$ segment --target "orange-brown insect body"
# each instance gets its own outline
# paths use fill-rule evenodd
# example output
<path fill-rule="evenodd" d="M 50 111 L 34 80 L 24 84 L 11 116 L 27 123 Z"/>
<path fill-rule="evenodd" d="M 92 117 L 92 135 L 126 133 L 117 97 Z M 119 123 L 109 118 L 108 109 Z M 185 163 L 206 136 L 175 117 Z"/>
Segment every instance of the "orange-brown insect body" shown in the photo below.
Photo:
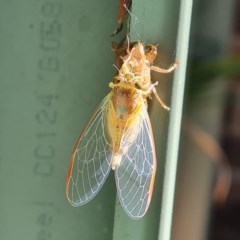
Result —
<path fill-rule="evenodd" d="M 119 87 L 115 87 L 111 95 L 112 107 L 111 111 L 109 113 L 108 118 L 108 122 L 109 134 L 112 140 L 113 146 L 113 150 L 114 156 L 112 162 L 112 169 L 115 169 L 121 162 L 121 156 L 124 154 L 135 139 L 138 132 L 139 126 L 139 114 L 138 114 L 141 110 L 143 105 L 141 96 L 135 91 L 131 89 Z M 124 141 L 124 136 L 127 132 L 131 135 L 128 135 L 128 142 Z"/>
<path fill-rule="evenodd" d="M 111 95 L 112 107 L 108 115 L 108 123 L 109 133 L 113 143 L 113 148 L 114 156 L 112 162 L 112 169 L 114 169 L 121 164 L 121 156 L 127 151 L 129 147 L 135 139 L 138 133 L 140 119 L 139 114 L 146 105 L 146 97 L 151 93 L 147 91 L 152 84 L 150 78 L 150 65 L 156 57 L 156 50 L 154 45 L 151 50 L 146 55 L 143 44 L 137 43 L 128 54 L 123 57 L 122 56 L 123 64 L 118 74 L 110 85 L 113 89 Z M 125 141 L 124 136 L 128 131 L 128 142 Z M 121 142 L 124 141 L 124 146 Z"/>

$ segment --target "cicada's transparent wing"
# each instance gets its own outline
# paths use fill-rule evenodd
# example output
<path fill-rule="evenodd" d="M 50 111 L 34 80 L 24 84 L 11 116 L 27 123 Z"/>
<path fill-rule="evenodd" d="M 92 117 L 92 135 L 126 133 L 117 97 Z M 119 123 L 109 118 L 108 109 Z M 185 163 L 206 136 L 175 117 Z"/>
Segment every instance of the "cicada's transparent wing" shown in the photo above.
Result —
<path fill-rule="evenodd" d="M 155 176 L 156 168 L 156 162 L 155 149 L 151 126 L 149 117 L 145 106 L 140 113 L 140 118 L 139 126 L 137 123 L 138 133 L 135 140 L 123 156 L 119 167 L 115 171 L 115 177 L 117 188 L 119 198 L 122 206 L 125 211 L 131 218 L 136 220 L 144 216 L 149 206 L 151 199 L 153 188 Z M 123 141 L 127 141 L 128 132 L 123 139 Z"/>
<path fill-rule="evenodd" d="M 110 167 L 112 155 L 112 145 L 107 132 L 107 128 L 106 123 L 107 119 L 107 114 L 109 110 L 109 96 L 107 96 L 102 102 L 93 115 L 81 134 L 79 139 L 74 150 L 71 161 L 67 178 L 66 193 L 68 199 L 70 203 L 74 206 L 80 206 L 88 202 L 98 193 L 105 181 L 110 171 Z"/>

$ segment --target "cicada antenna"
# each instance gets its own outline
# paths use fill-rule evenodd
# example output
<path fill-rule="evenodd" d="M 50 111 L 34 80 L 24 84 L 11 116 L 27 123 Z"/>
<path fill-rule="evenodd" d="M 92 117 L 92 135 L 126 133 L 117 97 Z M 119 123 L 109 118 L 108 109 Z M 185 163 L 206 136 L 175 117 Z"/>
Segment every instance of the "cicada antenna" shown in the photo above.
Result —
<path fill-rule="evenodd" d="M 118 73 L 118 74 L 122 75 L 122 74 L 119 68 L 114 64 L 113 63 L 113 67 L 117 69 Z"/>

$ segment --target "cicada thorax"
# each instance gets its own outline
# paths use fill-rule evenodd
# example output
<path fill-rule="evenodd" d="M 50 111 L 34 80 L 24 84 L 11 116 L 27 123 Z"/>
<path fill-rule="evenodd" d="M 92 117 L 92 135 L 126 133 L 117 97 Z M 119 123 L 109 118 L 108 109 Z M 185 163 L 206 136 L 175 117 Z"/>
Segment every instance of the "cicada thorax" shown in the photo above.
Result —
<path fill-rule="evenodd" d="M 129 49 L 125 51 L 127 52 L 124 57 L 121 56 L 122 61 L 123 61 L 120 69 L 118 74 L 115 78 L 115 80 L 131 84 L 135 88 L 141 90 L 141 94 L 146 97 L 150 95 L 151 93 L 150 89 L 152 85 L 151 78 L 151 66 L 153 62 L 156 57 L 157 53 L 156 47 L 152 45 L 145 46 L 140 42 L 136 43 L 129 43 Z"/>

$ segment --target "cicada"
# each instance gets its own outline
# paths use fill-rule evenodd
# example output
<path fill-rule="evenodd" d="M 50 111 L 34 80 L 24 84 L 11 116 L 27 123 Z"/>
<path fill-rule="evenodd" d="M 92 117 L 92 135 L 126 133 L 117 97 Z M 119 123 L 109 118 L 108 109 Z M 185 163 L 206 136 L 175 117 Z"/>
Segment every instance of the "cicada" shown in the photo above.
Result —
<path fill-rule="evenodd" d="M 164 109 L 170 110 L 163 102 L 157 93 L 156 88 L 157 82 L 152 83 L 150 74 L 151 70 L 161 73 L 168 73 L 173 71 L 177 67 L 177 62 L 167 69 L 163 69 L 153 65 L 153 62 L 157 55 L 157 48 L 153 45 L 144 46 L 140 41 L 129 45 L 121 53 L 121 66 L 118 70 L 118 74 L 113 79 L 109 86 L 112 90 L 102 101 L 95 111 L 80 135 L 73 152 L 67 177 L 66 194 L 69 201 L 73 206 L 80 206 L 86 204 L 95 197 L 102 187 L 108 176 L 111 169 L 114 170 L 116 186 L 119 200 L 123 208 L 129 217 L 136 220 L 144 216 L 149 206 L 152 197 L 156 168 L 156 158 L 154 142 L 151 124 L 147 110 L 147 98 L 150 98 L 153 93 L 160 104 Z"/>

